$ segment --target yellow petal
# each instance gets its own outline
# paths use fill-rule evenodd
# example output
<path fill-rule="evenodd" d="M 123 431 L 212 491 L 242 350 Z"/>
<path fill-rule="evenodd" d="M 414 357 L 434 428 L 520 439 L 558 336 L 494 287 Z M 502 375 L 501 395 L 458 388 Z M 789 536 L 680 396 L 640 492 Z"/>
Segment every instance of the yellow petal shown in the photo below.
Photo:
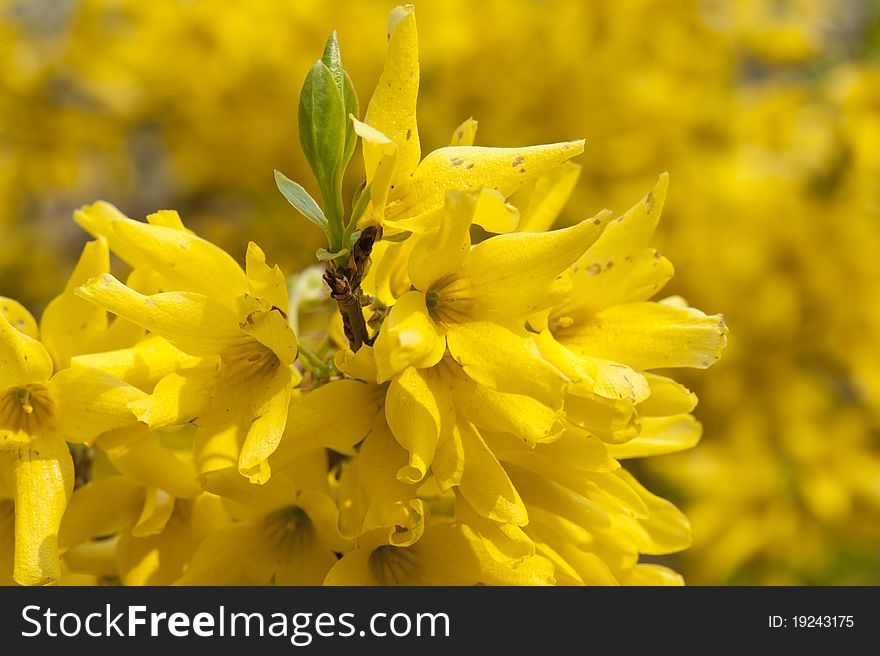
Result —
<path fill-rule="evenodd" d="M 626 573 L 621 580 L 621 584 L 629 586 L 680 586 L 684 585 L 684 581 L 681 575 L 669 568 L 661 565 L 653 564 L 638 564 Z"/>
<path fill-rule="evenodd" d="M 59 545 L 64 548 L 83 543 L 95 538 L 113 535 L 134 525 L 142 510 L 145 499 L 145 489 L 142 484 L 122 476 L 110 476 L 95 480 L 76 490 L 71 497 L 60 526 Z"/>
<path fill-rule="evenodd" d="M 340 534 L 349 539 L 356 540 L 361 536 L 367 505 L 367 500 L 360 479 L 360 463 L 358 459 L 348 459 L 340 463 L 338 477 L 337 490 L 339 505 L 339 522 Z"/>
<path fill-rule="evenodd" d="M 446 297 L 454 297 L 456 302 L 473 304 L 479 311 L 524 317 L 559 302 L 569 288 L 570 281 L 565 276 L 569 267 L 600 234 L 601 228 L 588 219 L 572 227 L 545 233 L 514 233 L 495 236 L 476 245 L 465 258 L 454 282 L 443 287 L 440 303 L 446 303 Z"/>
<path fill-rule="evenodd" d="M 418 166 L 407 183 L 396 186 L 389 195 L 389 203 L 386 209 L 386 218 L 393 221 L 408 219 L 418 222 L 420 216 L 442 206 L 445 192 L 452 189 L 472 191 L 484 186 L 496 190 L 506 198 L 518 188 L 553 167 L 581 153 L 584 146 L 584 141 L 568 142 L 519 148 L 491 148 L 471 146 L 449 147 L 441 148 L 428 154 Z"/>
<path fill-rule="evenodd" d="M 175 346 L 192 355 L 206 355 L 217 354 L 224 348 L 243 339 L 237 316 L 229 307 L 210 297 L 193 292 L 168 292 L 146 296 L 140 294 L 128 288 L 111 275 L 105 274 L 90 281 L 77 289 L 77 294 L 117 315 L 165 338 Z"/>
<path fill-rule="evenodd" d="M 392 307 L 391 311 L 383 323 L 374 346 L 374 352 L 380 382 L 387 381 L 396 374 L 411 366 L 422 368 L 430 367 L 439 362 L 445 351 L 446 345 L 442 330 L 428 312 L 425 294 L 417 291 L 412 291 L 401 297 Z"/>
<path fill-rule="evenodd" d="M 512 199 L 515 205 L 520 208 L 520 219 L 516 229 L 523 232 L 538 232 L 550 230 L 573 192 L 581 172 L 581 166 L 571 162 L 567 162 L 551 169 L 517 191 Z"/>
<path fill-rule="evenodd" d="M 636 422 L 637 417 L 636 406 L 629 400 L 609 399 L 587 393 L 580 390 L 574 390 L 578 393 L 566 395 L 565 404 L 566 415 L 569 422 L 586 430 L 605 442 L 616 444 L 630 440 L 638 434 L 639 427 Z"/>
<path fill-rule="evenodd" d="M 469 424 L 463 424 L 459 426 L 463 451 L 464 467 L 458 489 L 474 510 L 482 516 L 497 522 L 524 526 L 529 522 L 525 506 L 503 468 L 481 437 Z"/>
<path fill-rule="evenodd" d="M 573 308 L 590 311 L 597 311 L 616 304 L 647 300 L 663 287 L 672 276 L 673 270 L 671 263 L 648 246 L 659 219 L 666 196 L 669 175 L 663 174 L 652 191 L 641 201 L 623 215 L 610 223 L 601 236 L 578 263 L 573 296 L 562 312 L 569 312 Z"/>
<path fill-rule="evenodd" d="M 415 524 L 420 522 L 424 519 L 416 515 L 409 504 L 416 494 L 416 487 L 402 482 L 397 478 L 397 472 L 408 464 L 408 454 L 395 440 L 382 418 L 376 421 L 372 432 L 364 441 L 359 454 L 360 466 L 360 479 L 364 489 L 368 503 L 363 529 L 404 527 L 409 529 Z"/>
<path fill-rule="evenodd" d="M 118 429 L 105 433 L 98 439 L 97 444 L 107 455 L 113 464 L 121 473 L 150 487 L 160 488 L 175 497 L 191 498 L 202 492 L 195 479 L 195 473 L 192 466 L 176 457 L 171 450 L 163 446 L 155 434 L 144 425 L 139 423 L 131 427 Z"/>
<path fill-rule="evenodd" d="M 376 386 L 352 380 L 337 380 L 297 397 L 290 404 L 289 415 L 285 432 L 280 444 L 269 461 L 273 469 L 282 469 L 303 453 L 324 447 L 332 449 L 340 453 L 353 453 L 353 447 L 365 437 L 382 407 L 383 392 Z"/>
<path fill-rule="evenodd" d="M 242 413 L 232 419 L 227 423 L 214 426 L 207 426 L 197 428 L 193 442 L 193 459 L 196 471 L 200 474 L 229 467 L 237 467 L 239 452 L 251 420 Z"/>
<path fill-rule="evenodd" d="M 364 345 L 356 353 L 347 348 L 338 350 L 334 356 L 334 361 L 337 367 L 340 371 L 353 378 L 366 382 L 376 382 L 378 376 L 372 347 L 368 345 Z"/>
<path fill-rule="evenodd" d="M 412 173 L 420 159 L 420 150 L 416 111 L 419 80 L 418 40 L 414 6 L 395 7 L 390 13 L 387 30 L 389 42 L 385 65 L 365 115 L 364 121 L 386 135 L 396 144 L 399 152 L 399 162 L 394 181 L 402 180 Z M 380 156 L 370 148 L 364 147 L 365 170 L 372 170 Z"/>
<path fill-rule="evenodd" d="M 371 565 L 372 550 L 362 548 L 353 550 L 341 558 L 328 572 L 323 584 L 327 586 L 372 586 L 377 585 Z"/>
<path fill-rule="evenodd" d="M 268 267 L 265 254 L 259 246 L 253 242 L 249 242 L 246 257 L 246 272 L 249 296 L 266 301 L 271 308 L 277 308 L 286 314 L 288 309 L 289 298 L 284 274 L 278 266 Z"/>
<path fill-rule="evenodd" d="M 305 511 L 314 529 L 317 540 L 327 551 L 345 552 L 351 549 L 352 544 L 342 536 L 339 526 L 339 511 L 334 501 L 326 494 L 309 489 L 301 491 L 295 504 Z"/>
<path fill-rule="evenodd" d="M 506 327 L 490 322 L 469 322 L 450 326 L 447 330 L 447 343 L 451 354 L 473 380 L 498 391 L 530 396 L 548 407 L 559 408 L 566 379 L 558 370 L 543 359 L 534 341 L 523 331 L 518 333 Z"/>
<path fill-rule="evenodd" d="M 10 468 L 15 500 L 15 559 L 13 576 L 16 582 L 22 585 L 39 585 L 57 581 L 61 574 L 58 558 L 58 531 L 69 498 L 73 490 L 74 474 L 72 459 L 64 441 L 54 437 L 34 437 L 28 445 L 17 447 L 0 452 L 2 466 Z"/>
<path fill-rule="evenodd" d="M 239 470 L 242 475 L 248 477 L 252 483 L 262 484 L 269 480 L 271 470 L 268 460 L 280 443 L 288 418 L 288 410 L 290 405 L 292 377 L 290 367 L 281 365 L 271 379 L 265 382 L 261 391 L 263 395 L 261 400 L 251 413 L 252 420 L 239 457 Z"/>
<path fill-rule="evenodd" d="M 261 371 L 254 372 L 245 366 L 217 365 L 209 362 L 200 366 L 167 375 L 156 386 L 152 394 L 147 398 L 132 402 L 131 409 L 139 420 L 154 428 L 191 423 L 198 426 L 214 426 L 233 420 L 247 409 L 251 396 L 241 391 L 251 385 L 262 385 L 264 377 Z"/>
<path fill-rule="evenodd" d="M 144 267 L 153 269 L 161 275 L 170 289 L 198 292 L 231 302 L 237 296 L 247 292 L 246 275 L 232 257 L 218 247 L 192 233 L 163 225 L 152 225 L 127 218 L 113 206 L 104 202 L 81 208 L 73 217 L 85 230 L 94 236 L 105 236 L 113 252 L 134 268 Z"/>
<path fill-rule="evenodd" d="M 473 146 L 474 144 L 478 127 L 478 122 L 472 118 L 468 118 L 455 130 L 450 142 L 450 146 Z"/>
<path fill-rule="evenodd" d="M 598 311 L 615 304 L 642 301 L 649 299 L 662 289 L 673 276 L 674 270 L 671 262 L 652 249 L 646 249 L 628 259 L 624 256 L 612 257 L 601 262 L 579 263 L 570 301 L 553 312 L 557 316 L 589 311 Z"/>
<path fill-rule="evenodd" d="M 470 250 L 470 239 L 469 230 L 480 194 L 476 194 L 451 191 L 446 194 L 443 207 L 433 215 L 430 221 L 433 225 L 431 230 L 422 236 L 410 238 L 414 243 L 409 259 L 409 278 L 416 289 L 427 292 L 435 282 L 455 272 Z"/>
<path fill-rule="evenodd" d="M 458 425 L 456 424 L 443 432 L 437 446 L 432 466 L 433 477 L 442 491 L 446 491 L 460 484 L 465 466 L 464 459 L 464 450 Z"/>
<path fill-rule="evenodd" d="M 151 225 L 167 227 L 193 234 L 196 234 L 185 227 L 178 212 L 173 210 L 160 210 L 147 216 L 146 221 Z"/>
<path fill-rule="evenodd" d="M 16 329 L 5 316 L 0 316 L 0 389 L 14 385 L 22 385 L 34 382 L 43 382 L 49 379 L 53 370 L 53 363 L 49 354 L 41 343 Z"/>
<path fill-rule="evenodd" d="M 473 529 L 483 541 L 483 546 L 496 561 L 516 563 L 535 554 L 535 545 L 522 529 L 514 524 L 499 523 L 485 518 L 475 511 L 464 499 L 458 496 L 455 503 L 455 519 Z"/>
<path fill-rule="evenodd" d="M 338 561 L 337 555 L 325 547 L 318 541 L 314 540 L 295 541 L 286 559 L 278 563 L 275 573 L 274 585 L 281 586 L 317 586 L 322 585 L 329 571 Z"/>
<path fill-rule="evenodd" d="M 581 495 L 573 494 L 571 490 L 544 476 L 537 475 L 516 466 L 508 465 L 507 470 L 518 491 L 528 505 L 530 515 L 535 514 L 535 509 L 542 509 L 588 530 L 595 535 L 609 541 L 619 550 L 635 550 L 638 545 L 633 537 L 620 531 L 614 521 L 614 515 L 601 508 Z"/>
<path fill-rule="evenodd" d="M 48 386 L 57 407 L 57 427 L 68 442 L 89 442 L 105 431 L 136 424 L 137 420 L 128 403 L 147 400 L 147 394 L 100 370 L 76 366 L 62 370 L 49 381 Z"/>
<path fill-rule="evenodd" d="M 429 372 L 410 367 L 394 378 L 388 388 L 385 403 L 385 415 L 389 426 L 396 439 L 409 454 L 409 462 L 396 473 L 397 479 L 407 483 L 417 483 L 423 479 L 432 462 L 441 428 L 441 413 L 428 382 Z"/>
<path fill-rule="evenodd" d="M 297 490 L 289 477 L 283 474 L 273 475 L 264 485 L 253 485 L 234 468 L 230 467 L 205 473 L 199 479 L 203 488 L 212 494 L 218 495 L 228 502 L 227 506 L 234 518 L 256 521 L 275 510 L 293 505 L 297 497 Z"/>
<path fill-rule="evenodd" d="M 94 350 L 107 327 L 108 321 L 106 311 L 74 295 L 74 289 L 94 277 L 109 271 L 109 250 L 105 239 L 101 238 L 86 244 L 74 271 L 68 281 L 63 293 L 52 300 L 46 308 L 41 319 L 41 328 L 42 340 L 53 359 L 57 370 L 69 366 L 71 357 Z"/>
<path fill-rule="evenodd" d="M 572 382 L 572 390 L 589 396 L 593 394 L 612 400 L 622 399 L 638 403 L 647 399 L 650 393 L 650 387 L 645 376 L 622 364 L 597 358 L 576 355 L 560 344 L 549 330 L 545 330 L 534 337 L 543 357 L 565 374 Z"/>
<path fill-rule="evenodd" d="M 0 296 L 0 314 L 18 331 L 35 340 L 39 340 L 39 333 L 36 321 L 30 313 L 22 304 L 15 300 L 4 296 Z"/>
<path fill-rule="evenodd" d="M 361 137 L 362 141 L 367 179 L 370 191 L 369 209 L 359 223 L 360 228 L 369 220 L 382 221 L 389 192 L 397 167 L 398 155 L 398 146 L 388 137 L 375 128 L 352 117 L 353 124 L 356 134 Z"/>
<path fill-rule="evenodd" d="M 638 203 L 609 225 L 601 237 L 585 256 L 583 263 L 603 262 L 611 258 L 636 255 L 647 247 L 652 237 L 660 217 L 666 198 L 668 186 L 668 174 L 664 173 L 659 178 L 653 189 Z"/>
<path fill-rule="evenodd" d="M 648 417 L 640 419 L 641 429 L 638 436 L 622 444 L 612 444 L 608 446 L 610 453 L 617 459 L 638 458 L 673 453 L 694 447 L 699 442 L 702 432 L 701 424 L 691 415 L 684 414 L 667 417 Z"/>
<path fill-rule="evenodd" d="M 216 586 L 266 585 L 270 582 L 276 566 L 265 536 L 250 523 L 245 522 L 231 525 L 218 530 L 202 542 L 194 554 L 189 567 L 182 577 L 178 580 L 177 585 L 194 586 Z"/>
<path fill-rule="evenodd" d="M 132 535 L 136 537 L 144 537 L 154 535 L 162 532 L 166 526 L 172 514 L 175 504 L 175 499 L 166 492 L 157 488 L 147 487 L 145 494 L 145 499 L 140 516 L 132 529 Z"/>
<path fill-rule="evenodd" d="M 274 352 L 283 365 L 290 366 L 294 362 L 297 352 L 297 345 L 296 338 L 290 325 L 286 314 L 278 307 L 270 307 L 260 299 L 245 295 L 237 299 L 238 320 L 242 331 Z"/>
<path fill-rule="evenodd" d="M 409 276 L 408 267 L 416 240 L 411 238 L 401 242 L 379 241 L 374 247 L 371 256 L 371 265 L 369 271 L 362 284 L 362 289 L 364 293 L 375 297 L 385 304 L 390 306 L 400 297 L 409 291 L 412 286 Z"/>
<path fill-rule="evenodd" d="M 641 402 L 638 409 L 640 416 L 662 416 L 692 413 L 697 404 L 697 396 L 682 385 L 669 378 L 647 373 L 645 377 L 650 387 L 650 396 Z"/>
<path fill-rule="evenodd" d="M 75 366 L 99 369 L 147 392 L 151 392 L 157 382 L 167 375 L 182 369 L 196 366 L 201 362 L 198 357 L 189 355 L 171 345 L 167 340 L 157 335 L 150 335 L 129 348 L 77 356 L 71 359 L 71 363 Z"/>
<path fill-rule="evenodd" d="M 598 313 L 590 320 L 556 332 L 557 339 L 577 354 L 620 362 L 638 370 L 673 367 L 707 368 L 717 361 L 727 342 L 727 328 L 721 315 L 707 315 L 693 308 L 675 307 L 659 303 L 641 302 L 610 307 Z"/>
<path fill-rule="evenodd" d="M 4 587 L 16 585 L 13 578 L 14 556 L 14 503 L 10 500 L 0 499 L 0 586 Z"/>
<path fill-rule="evenodd" d="M 630 474 L 625 470 L 621 469 L 614 474 L 621 478 L 637 492 L 648 508 L 648 517 L 639 521 L 646 530 L 651 542 L 642 548 L 642 552 L 646 554 L 659 555 L 671 553 L 688 548 L 692 542 L 690 523 L 683 513 L 675 507 L 672 503 L 653 494 L 646 489 Z"/>
<path fill-rule="evenodd" d="M 581 476 L 585 473 L 612 471 L 620 467 L 610 456 L 607 447 L 599 439 L 573 427 L 569 427 L 561 437 L 553 442 L 530 447 L 515 435 L 510 433 L 484 432 L 483 437 L 494 455 L 503 463 L 511 463 L 534 472 L 551 477 L 562 476 Z"/>
<path fill-rule="evenodd" d="M 58 584 L 62 586 L 92 586 L 120 579 L 116 564 L 116 553 L 119 539 L 114 537 L 74 546 L 65 552 L 62 559 L 63 575 Z"/>
<path fill-rule="evenodd" d="M 473 211 L 472 223 L 482 227 L 488 232 L 499 234 L 513 231 L 518 225 L 520 218 L 518 208 L 506 202 L 504 197 L 500 192 L 482 186 L 476 193 L 476 204 Z"/>
<path fill-rule="evenodd" d="M 484 542 L 476 532 L 465 524 L 447 523 L 431 527 L 422 539 L 412 547 L 416 561 L 422 565 L 417 571 L 413 581 L 405 581 L 410 584 L 473 585 L 481 584 L 498 586 L 527 585 L 552 585 L 554 580 L 552 563 L 543 557 L 533 556 L 515 563 L 497 560 L 486 548 Z"/>
<path fill-rule="evenodd" d="M 327 472 L 330 468 L 329 454 L 326 448 L 319 447 L 307 452 L 303 452 L 281 470 L 275 470 L 282 472 L 286 476 L 290 478 L 297 490 L 310 490 L 324 494 L 331 494 L 331 487 Z"/>
<path fill-rule="evenodd" d="M 142 586 L 146 585 L 161 586 L 171 585 L 181 576 L 194 548 L 190 522 L 175 513 L 170 517 L 162 532 L 140 538 L 129 532 L 123 533 L 118 540 L 116 550 L 116 567 L 123 586 Z"/>
<path fill-rule="evenodd" d="M 549 407 L 530 397 L 520 394 L 502 393 L 475 382 L 455 367 L 451 366 L 447 368 L 448 383 L 452 390 L 456 412 L 480 428 L 486 430 L 512 433 L 530 445 L 555 439 L 563 428 L 561 410 Z"/>

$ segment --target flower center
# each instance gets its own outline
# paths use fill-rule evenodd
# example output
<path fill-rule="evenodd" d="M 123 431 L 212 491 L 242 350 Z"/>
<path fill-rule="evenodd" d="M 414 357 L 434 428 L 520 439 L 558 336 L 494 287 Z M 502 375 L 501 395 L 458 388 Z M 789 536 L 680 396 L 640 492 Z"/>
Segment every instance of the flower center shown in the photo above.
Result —
<path fill-rule="evenodd" d="M 54 404 L 48 389 L 45 385 L 35 383 L 22 386 L 11 386 L 0 394 L 0 429 L 31 434 L 41 428 L 51 427 L 54 421 Z"/>
<path fill-rule="evenodd" d="M 264 527 L 269 540 L 280 554 L 288 554 L 300 546 L 310 543 L 314 534 L 313 524 L 305 511 L 300 506 L 290 506 L 272 512 L 264 518 Z"/>
<path fill-rule="evenodd" d="M 396 585 L 405 584 L 415 573 L 416 565 L 411 552 L 403 548 L 387 545 L 376 548 L 370 555 L 369 564 L 374 580 L 381 585 Z"/>
<path fill-rule="evenodd" d="M 253 338 L 247 337 L 237 343 L 225 348 L 221 354 L 222 366 L 231 371 L 235 371 L 242 381 L 255 382 L 252 380 L 271 375 L 280 364 L 278 357 L 273 351 Z"/>
<path fill-rule="evenodd" d="M 447 324 L 453 324 L 467 322 L 477 307 L 470 290 L 458 279 L 447 277 L 436 282 L 426 293 L 426 307 L 433 318 L 437 321 Z"/>
<path fill-rule="evenodd" d="M 432 311 L 436 309 L 439 303 L 439 295 L 437 291 L 432 289 L 426 293 L 426 306 L 429 311 Z"/>

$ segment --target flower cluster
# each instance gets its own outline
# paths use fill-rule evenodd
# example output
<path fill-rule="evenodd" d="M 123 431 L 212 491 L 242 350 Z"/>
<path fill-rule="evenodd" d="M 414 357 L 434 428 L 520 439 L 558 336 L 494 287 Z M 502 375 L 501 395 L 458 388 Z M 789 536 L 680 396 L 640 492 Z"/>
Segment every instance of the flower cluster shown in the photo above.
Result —
<path fill-rule="evenodd" d="M 580 172 L 570 160 L 584 149 L 581 141 L 520 148 L 475 147 L 476 121 L 464 121 L 448 145 L 421 157 L 416 111 L 419 71 L 415 13 L 408 5 L 391 11 L 387 62 L 362 120 L 334 35 L 306 78 L 300 101 L 300 137 L 324 201 L 319 205 L 301 186 L 276 171 L 279 190 L 328 240 L 317 254 L 332 301 L 317 301 L 309 271 L 291 285 L 254 242 L 248 245 L 244 269 L 227 252 L 187 230 L 176 211 L 160 211 L 136 222 L 103 201 L 80 209 L 74 219 L 96 239 L 87 245 L 65 289 L 46 309 L 39 324 L 14 300 L 0 302 L 0 519 L 0 577 L 23 584 L 45 583 L 358 585 L 363 584 L 680 584 L 676 572 L 639 557 L 676 552 L 690 545 L 690 524 L 672 504 L 645 489 L 620 461 L 689 449 L 700 438 L 693 393 L 656 370 L 713 365 L 727 342 L 724 320 L 689 307 L 679 296 L 650 301 L 672 276 L 672 264 L 649 245 L 667 194 L 665 174 L 642 200 L 615 219 L 607 210 L 567 228 L 549 231 Z M 346 213 L 340 179 L 360 137 L 367 179 Z M 308 306 L 326 321 L 313 345 L 304 337 Z M 124 282 L 109 272 L 111 251 L 132 269 Z"/>

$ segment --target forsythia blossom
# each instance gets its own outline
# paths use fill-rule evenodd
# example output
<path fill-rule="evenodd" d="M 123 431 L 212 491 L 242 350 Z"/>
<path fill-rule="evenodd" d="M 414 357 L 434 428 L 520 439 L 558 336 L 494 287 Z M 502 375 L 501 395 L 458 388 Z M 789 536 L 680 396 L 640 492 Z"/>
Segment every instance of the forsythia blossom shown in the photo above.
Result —
<path fill-rule="evenodd" d="M 475 147 L 476 121 L 464 121 L 449 146 L 421 156 L 416 116 L 419 70 L 415 12 L 407 5 L 390 12 L 386 64 L 363 118 L 333 35 L 306 79 L 300 102 L 300 140 L 321 192 L 320 205 L 297 183 L 276 172 L 280 192 L 328 237 L 318 256 L 334 310 L 314 351 L 297 338 L 299 302 L 291 303 L 284 274 L 251 242 L 243 270 L 227 252 L 187 230 L 175 212 L 158 212 L 140 223 L 103 202 L 83 208 L 74 217 L 93 237 L 64 293 L 45 310 L 40 343 L 34 319 L 15 301 L 0 299 L 0 496 L 0 517 L 15 545 L 0 544 L 0 572 L 19 583 L 119 581 L 124 584 L 424 585 L 677 584 L 682 578 L 668 567 L 640 562 L 640 556 L 669 554 L 690 546 L 690 525 L 679 509 L 644 488 L 620 462 L 688 449 L 700 439 L 693 393 L 667 375 L 672 368 L 706 368 L 719 359 L 728 332 L 720 315 L 708 316 L 676 297 L 651 301 L 672 276 L 672 265 L 649 245 L 666 197 L 667 175 L 634 207 L 615 218 L 608 210 L 563 229 L 548 230 L 572 190 L 579 168 L 568 160 L 582 152 L 582 140 L 519 148 Z M 359 137 L 367 178 L 346 213 L 340 183 Z M 109 249 L 133 270 L 124 283 L 109 273 Z"/>

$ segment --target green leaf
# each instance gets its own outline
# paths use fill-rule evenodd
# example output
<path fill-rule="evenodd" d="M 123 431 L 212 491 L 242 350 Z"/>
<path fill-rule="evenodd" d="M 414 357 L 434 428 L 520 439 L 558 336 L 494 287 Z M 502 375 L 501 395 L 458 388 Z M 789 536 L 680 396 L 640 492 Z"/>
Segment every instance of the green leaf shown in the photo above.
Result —
<path fill-rule="evenodd" d="M 321 61 L 317 61 L 310 70 L 305 80 L 300 98 L 299 115 L 300 140 L 303 150 L 321 189 L 332 237 L 337 240 L 342 234 L 342 209 L 338 189 L 341 178 L 341 161 L 346 134 L 347 121 L 342 97 L 329 68 Z M 338 243 L 331 239 L 331 245 Z"/>
<path fill-rule="evenodd" d="M 301 144 L 312 169 L 319 178 L 334 170 L 339 160 L 342 149 L 346 121 L 342 96 L 334 81 L 332 73 L 323 62 L 317 61 L 310 70 L 304 83 L 300 97 L 299 116 L 299 124 Z"/>
<path fill-rule="evenodd" d="M 338 44 L 337 34 L 334 29 L 331 33 L 326 43 L 323 55 L 321 61 L 330 71 L 341 97 L 344 97 L 344 78 L 345 74 L 342 63 L 341 55 Z"/>
<path fill-rule="evenodd" d="M 357 138 L 351 116 L 359 117 L 359 103 L 355 88 L 350 78 L 347 73 L 343 71 L 344 80 L 342 90 L 346 115 L 346 129 L 342 161 L 343 170 L 346 167 L 352 156 L 357 142 Z"/>
<path fill-rule="evenodd" d="M 274 172 L 276 184 L 279 190 L 290 203 L 294 207 L 304 216 L 328 234 L 329 230 L 328 222 L 323 212 L 314 200 L 304 188 L 276 169 Z"/>
<path fill-rule="evenodd" d="M 356 225 L 368 206 L 371 196 L 371 185 L 368 185 L 367 187 L 357 192 L 353 200 L 353 204 L 351 218 L 348 225 L 349 227 Z"/>
<path fill-rule="evenodd" d="M 336 33 L 334 29 L 327 41 L 321 61 L 330 71 L 343 102 L 345 130 L 344 135 L 344 144 L 340 164 L 340 175 L 346 168 L 353 154 L 356 145 L 357 139 L 353 124 L 350 119 L 349 114 L 359 118 L 359 101 L 352 81 L 344 69 Z"/>
<path fill-rule="evenodd" d="M 319 261 L 329 261 L 341 256 L 346 255 L 350 252 L 350 248 L 344 248 L 334 252 L 331 252 L 323 248 L 319 248 L 316 252 L 316 256 Z"/>

